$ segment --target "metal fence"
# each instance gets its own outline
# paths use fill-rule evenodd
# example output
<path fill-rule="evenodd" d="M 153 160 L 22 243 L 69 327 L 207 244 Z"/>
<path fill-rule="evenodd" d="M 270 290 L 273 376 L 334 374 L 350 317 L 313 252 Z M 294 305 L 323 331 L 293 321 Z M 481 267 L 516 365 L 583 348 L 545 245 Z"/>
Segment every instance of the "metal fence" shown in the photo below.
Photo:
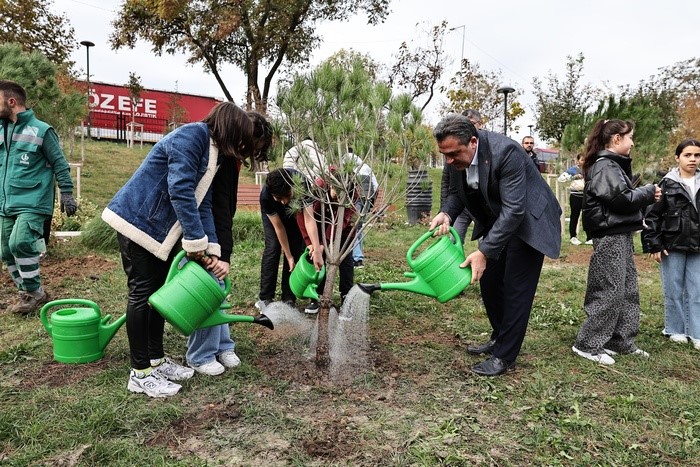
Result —
<path fill-rule="evenodd" d="M 108 139 L 126 142 L 129 137 L 129 131 L 127 124 L 131 122 L 131 114 L 122 112 L 116 113 L 93 112 L 90 113 L 90 136 L 97 139 Z M 135 122 L 143 125 L 142 131 L 135 131 L 134 140 L 156 143 L 176 125 L 170 124 L 167 119 L 157 118 L 142 118 L 136 117 Z M 77 128 L 77 135 L 82 131 L 85 136 L 88 136 L 88 128 L 85 126 Z M 141 130 L 140 126 L 136 126 Z"/>

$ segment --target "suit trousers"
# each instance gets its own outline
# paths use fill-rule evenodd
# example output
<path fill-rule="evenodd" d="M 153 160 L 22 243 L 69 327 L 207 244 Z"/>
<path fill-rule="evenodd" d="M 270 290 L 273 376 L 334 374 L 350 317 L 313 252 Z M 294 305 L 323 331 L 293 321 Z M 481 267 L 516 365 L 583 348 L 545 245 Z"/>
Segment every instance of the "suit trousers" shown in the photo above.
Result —
<path fill-rule="evenodd" d="M 480 281 L 481 295 L 492 329 L 491 338 L 497 341 L 492 355 L 511 363 L 515 361 L 520 351 L 528 325 L 530 314 L 545 255 L 516 237 L 512 237 L 498 259 L 489 259 L 484 273 Z"/>

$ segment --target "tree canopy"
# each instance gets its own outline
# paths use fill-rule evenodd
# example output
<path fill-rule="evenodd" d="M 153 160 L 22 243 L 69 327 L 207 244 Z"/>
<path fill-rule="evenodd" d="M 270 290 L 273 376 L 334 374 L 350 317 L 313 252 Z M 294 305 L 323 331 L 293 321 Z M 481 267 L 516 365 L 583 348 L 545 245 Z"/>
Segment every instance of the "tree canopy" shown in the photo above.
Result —
<path fill-rule="evenodd" d="M 598 92 L 593 86 L 581 83 L 583 73 L 584 55 L 580 53 L 577 57 L 567 56 L 566 73 L 563 79 L 550 72 L 546 79 L 546 84 L 536 76 L 533 80 L 534 93 L 536 97 L 535 111 L 537 131 L 543 139 L 550 140 L 556 144 L 560 143 L 566 126 L 575 118 L 584 114 L 594 102 Z"/>
<path fill-rule="evenodd" d="M 86 95 L 78 92 L 73 87 L 65 87 L 69 91 L 63 91 L 59 81 L 65 77 L 57 71 L 57 66 L 41 53 L 36 51 L 30 53 L 24 52 L 19 44 L 0 44 L 0 75 L 5 79 L 16 81 L 25 88 L 28 98 L 27 107 L 33 109 L 38 117 L 51 125 L 60 133 L 65 135 L 86 116 L 87 106 Z"/>
<path fill-rule="evenodd" d="M 442 108 L 443 112 L 455 112 L 459 113 L 470 108 L 479 111 L 486 126 L 492 130 L 496 130 L 498 124 L 503 118 L 503 98 L 497 91 L 503 82 L 501 71 L 482 70 L 479 65 L 466 59 L 462 61 L 461 68 L 450 81 L 449 87 L 442 89 L 450 102 Z M 509 129 L 518 129 L 514 125 L 515 120 L 525 112 L 518 100 L 523 91 L 517 90 L 509 95 L 508 114 Z"/>
<path fill-rule="evenodd" d="M 247 77 L 246 106 L 265 112 L 273 78 L 284 61 L 290 65 L 300 64 L 308 61 L 311 52 L 319 45 L 321 40 L 314 29 L 318 21 L 344 20 L 360 12 L 366 12 L 369 24 L 375 24 L 383 20 L 388 13 L 389 0 L 295 0 L 276 2 L 245 0 L 234 2 L 222 2 L 215 0 L 204 0 L 164 2 L 159 0 L 125 0 L 115 21 L 111 42 L 113 48 L 134 47 L 138 39 L 143 39 L 152 44 L 153 50 L 156 54 L 184 52 L 191 64 L 201 63 L 206 71 L 213 74 L 227 99 L 234 100 L 221 74 L 221 66 L 230 63 L 241 69 Z M 263 65 L 268 70 L 263 79 L 262 86 L 259 80 Z"/>
<path fill-rule="evenodd" d="M 427 94 L 425 101 L 420 108 L 424 110 L 434 97 L 437 83 L 440 79 L 445 67 L 446 59 L 443 49 L 443 40 L 448 23 L 444 21 L 440 24 L 432 27 L 429 33 L 429 43 L 425 46 L 418 45 L 412 48 L 405 41 L 401 45 L 395 63 L 391 68 L 389 79 L 389 84 L 392 88 L 396 86 L 401 90 L 407 92 L 413 101 Z"/>
<path fill-rule="evenodd" d="M 52 0 L 0 0 L 0 43 L 18 43 L 25 52 L 40 52 L 56 65 L 65 65 L 66 69 L 72 68 L 73 64 L 70 60 L 70 54 L 77 46 L 74 34 L 74 30 L 66 16 L 49 12 Z"/>

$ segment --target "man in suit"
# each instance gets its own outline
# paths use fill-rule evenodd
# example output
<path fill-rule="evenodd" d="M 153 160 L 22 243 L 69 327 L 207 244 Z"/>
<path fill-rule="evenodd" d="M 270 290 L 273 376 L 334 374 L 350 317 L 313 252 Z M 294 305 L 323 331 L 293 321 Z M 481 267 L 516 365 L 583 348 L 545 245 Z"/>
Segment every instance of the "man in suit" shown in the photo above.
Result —
<path fill-rule="evenodd" d="M 491 339 L 486 344 L 469 347 L 468 352 L 472 354 L 491 354 L 490 358 L 473 366 L 471 371 L 484 376 L 496 376 L 513 369 L 525 335 L 532 305 L 545 255 L 551 258 L 558 258 L 561 244 L 560 207 L 554 195 L 520 145 L 511 139 L 496 133 L 476 129 L 464 115 L 449 114 L 433 130 L 440 151 L 445 157 L 445 170 L 451 171 L 451 184 L 447 202 L 443 210 L 432 219 L 431 228 L 438 227 L 437 234 L 447 234 L 451 222 L 466 207 L 475 223 L 472 239 L 479 239 L 478 249 L 468 255 L 462 267 L 471 266 L 473 283 L 480 280 L 482 298 L 492 329 Z"/>

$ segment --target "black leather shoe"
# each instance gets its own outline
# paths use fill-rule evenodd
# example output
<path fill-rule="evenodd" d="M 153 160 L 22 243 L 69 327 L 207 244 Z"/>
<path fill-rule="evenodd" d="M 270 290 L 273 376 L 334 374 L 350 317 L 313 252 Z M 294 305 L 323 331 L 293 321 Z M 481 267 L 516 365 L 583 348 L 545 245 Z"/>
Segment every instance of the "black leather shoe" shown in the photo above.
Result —
<path fill-rule="evenodd" d="M 492 353 L 496 343 L 496 341 L 492 339 L 485 343 L 480 345 L 467 346 L 467 352 L 473 355 L 490 354 Z"/>
<path fill-rule="evenodd" d="M 472 371 L 478 375 L 483 376 L 497 376 L 506 373 L 506 372 L 515 368 L 515 362 L 509 363 L 497 357 L 491 357 L 486 360 L 473 366 Z"/>

